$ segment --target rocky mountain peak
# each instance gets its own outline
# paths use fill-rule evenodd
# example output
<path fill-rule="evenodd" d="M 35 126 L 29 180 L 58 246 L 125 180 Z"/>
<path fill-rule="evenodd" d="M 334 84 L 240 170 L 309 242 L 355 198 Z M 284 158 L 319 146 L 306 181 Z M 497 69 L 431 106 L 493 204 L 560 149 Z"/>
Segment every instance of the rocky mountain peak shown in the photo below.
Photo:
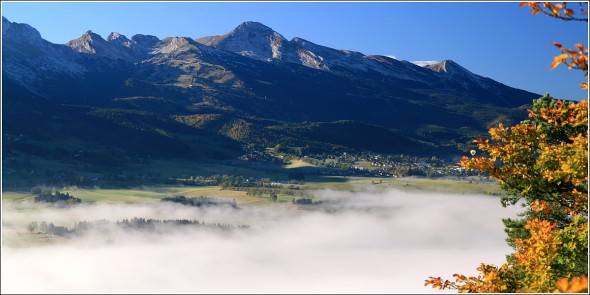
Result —
<path fill-rule="evenodd" d="M 121 42 L 129 41 L 129 39 L 125 36 L 119 33 L 115 32 L 111 32 L 107 38 L 107 41 L 111 41 L 116 40 L 123 41 Z"/>
<path fill-rule="evenodd" d="M 39 32 L 34 28 L 27 24 L 23 24 L 19 23 L 11 22 L 3 16 L 2 18 L 2 34 L 3 38 L 10 39 L 22 43 L 26 43 L 40 45 L 44 41 L 41 36 Z"/>
<path fill-rule="evenodd" d="M 237 26 L 233 31 L 234 32 L 249 31 L 261 31 L 270 32 L 270 33 L 274 32 L 271 28 L 261 23 L 253 21 L 246 21 Z"/>
<path fill-rule="evenodd" d="M 149 35 L 137 34 L 130 38 L 138 44 L 144 47 L 152 47 L 157 44 L 160 40 L 155 36 Z"/>
<path fill-rule="evenodd" d="M 107 41 L 111 44 L 115 45 L 116 46 L 122 46 L 128 48 L 133 49 L 136 51 L 138 50 L 136 42 L 128 39 L 127 37 L 121 34 L 115 32 L 111 32 L 107 38 Z"/>
<path fill-rule="evenodd" d="M 443 61 L 436 63 L 423 66 L 425 68 L 427 68 L 436 72 L 442 74 L 443 79 L 450 80 L 455 80 L 465 88 L 475 85 L 486 89 L 497 88 L 494 83 L 490 84 L 484 77 L 477 75 L 468 70 L 454 61 L 452 60 L 443 60 Z"/>
<path fill-rule="evenodd" d="M 444 60 L 442 61 L 437 63 L 427 64 L 423 66 L 436 72 L 443 73 L 453 74 L 462 73 L 467 73 L 472 74 L 472 73 L 452 60 Z"/>
<path fill-rule="evenodd" d="M 186 37 L 167 37 L 158 42 L 156 48 L 150 53 L 154 54 L 158 53 L 159 54 L 168 54 L 185 52 L 189 50 L 200 50 L 198 43 L 190 38 Z M 153 39 L 149 39 L 150 41 L 154 41 Z"/>
<path fill-rule="evenodd" d="M 233 52 L 244 56 L 260 60 L 269 61 L 275 59 L 292 61 L 297 59 L 294 51 L 287 40 L 280 34 L 269 27 L 258 22 L 248 21 L 240 24 L 233 30 L 225 35 L 204 37 L 196 40 L 197 42 L 220 49 Z"/>
<path fill-rule="evenodd" d="M 251 45 L 261 45 L 257 42 L 264 42 L 275 41 L 286 42 L 286 39 L 282 35 L 270 28 L 258 22 L 248 21 L 242 23 L 229 33 L 227 37 L 224 41 L 229 39 L 233 42 L 238 42 Z"/>
<path fill-rule="evenodd" d="M 100 35 L 95 33 L 90 30 L 89 30 L 85 32 L 80 38 L 87 40 L 94 41 L 106 41 Z"/>
<path fill-rule="evenodd" d="M 82 36 L 76 39 L 70 41 L 64 44 L 76 52 L 107 57 L 114 59 L 122 59 L 130 61 L 134 61 L 144 57 L 149 48 L 145 46 L 139 45 L 136 41 L 128 39 L 127 37 L 119 33 L 114 32 L 110 33 L 106 40 L 99 35 L 90 30 L 85 32 Z"/>
<path fill-rule="evenodd" d="M 411 61 L 411 63 L 417 65 L 421 67 L 426 67 L 426 66 L 435 64 L 439 63 L 439 61 L 425 60 L 423 61 Z"/>
<path fill-rule="evenodd" d="M 67 42 L 66 45 L 72 49 L 77 52 L 91 54 L 97 54 L 97 48 L 100 52 L 100 48 L 107 46 L 107 41 L 105 40 L 99 35 L 95 33 L 88 29 L 81 37 Z"/>
<path fill-rule="evenodd" d="M 2 17 L 2 34 L 4 35 L 9 28 L 10 28 L 10 24 L 12 24 L 4 17 Z"/>

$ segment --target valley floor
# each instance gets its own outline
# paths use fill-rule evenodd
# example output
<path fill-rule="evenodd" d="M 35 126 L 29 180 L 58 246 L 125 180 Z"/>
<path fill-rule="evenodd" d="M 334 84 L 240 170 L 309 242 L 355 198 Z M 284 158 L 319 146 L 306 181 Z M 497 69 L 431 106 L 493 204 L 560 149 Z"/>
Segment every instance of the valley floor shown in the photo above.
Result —
<path fill-rule="evenodd" d="M 68 187 L 59 191 L 81 200 L 79 204 L 70 205 L 35 202 L 35 194 L 25 190 L 4 190 L 2 196 L 2 292 L 12 293 L 195 292 L 216 293 L 241 292 L 300 293 L 416 293 L 427 292 L 422 283 L 429 275 L 457 271 L 468 273 L 481 261 L 501 261 L 510 250 L 505 244 L 501 218 L 515 215 L 519 208 L 502 208 L 497 197 L 492 195 L 500 190 L 495 183 L 470 179 L 377 178 L 315 176 L 296 183 L 275 184 L 274 191 L 297 191 L 293 194 L 279 194 L 274 202 L 268 193 L 257 194 L 237 188 L 216 186 L 147 186 L 121 189 L 80 188 Z M 161 201 L 169 196 L 185 196 L 189 199 L 234 200 L 237 208 L 226 206 L 194 206 Z"/>
<path fill-rule="evenodd" d="M 153 161 L 149 164 L 134 164 L 114 173 L 103 171 L 89 172 L 72 165 L 31 158 L 29 165 L 33 168 L 4 176 L 2 195 L 2 292 L 17 293 L 188 292 L 272 292 L 325 292 L 329 293 L 358 292 L 423 292 L 423 280 L 433 273 L 443 273 L 446 265 L 454 265 L 453 270 L 467 272 L 481 259 L 487 261 L 501 260 L 509 250 L 503 242 L 502 216 L 514 216 L 516 208 L 502 208 L 497 196 L 502 192 L 497 183 L 478 176 L 451 176 L 432 179 L 421 177 L 376 177 L 321 174 L 322 168 L 300 159 L 283 166 L 235 161 L 199 163 L 176 161 Z M 127 266 L 113 271 L 113 258 Z M 371 163 L 358 163 L 370 170 Z M 415 274 L 408 276 L 408 269 L 416 269 Z M 74 282 L 62 278 L 76 277 Z M 46 185 L 56 180 L 57 186 Z"/>

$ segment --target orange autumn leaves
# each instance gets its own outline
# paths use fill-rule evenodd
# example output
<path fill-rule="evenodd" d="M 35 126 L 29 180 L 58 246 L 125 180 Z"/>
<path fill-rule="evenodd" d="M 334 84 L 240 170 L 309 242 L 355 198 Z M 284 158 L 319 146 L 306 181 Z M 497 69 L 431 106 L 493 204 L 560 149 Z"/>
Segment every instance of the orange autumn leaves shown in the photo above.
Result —
<path fill-rule="evenodd" d="M 578 277 L 580 278 L 575 278 L 571 280 L 569 280 L 566 278 L 560 279 L 556 284 L 556 288 L 557 288 L 559 292 L 566 293 L 576 293 L 587 292 L 588 288 L 588 278 L 586 277 Z"/>
<path fill-rule="evenodd" d="M 575 265 L 576 261 L 584 251 L 587 252 L 588 234 L 588 227 L 586 222 L 580 215 L 576 215 L 570 224 L 563 229 L 559 229 L 556 224 L 547 220 L 533 219 L 524 226 L 530 233 L 532 237 L 525 239 L 516 239 L 517 250 L 514 256 L 516 260 L 514 267 L 522 271 L 523 275 L 519 282 L 520 288 L 516 288 L 516 292 L 526 292 L 530 293 L 541 292 L 587 292 L 588 288 L 587 279 L 587 274 L 576 273 Z"/>
<path fill-rule="evenodd" d="M 570 21 L 582 21 L 588 22 L 588 3 L 579 3 L 577 9 L 568 8 L 568 4 L 576 5 L 575 3 L 561 2 L 563 3 L 540 2 L 522 2 L 519 6 L 528 6 L 532 11 L 533 16 L 540 13 L 563 20 Z M 569 69 L 581 69 L 584 73 L 584 77 L 588 78 L 588 48 L 584 48 L 584 45 L 580 43 L 574 45 L 575 49 L 564 48 L 559 42 L 555 42 L 551 43 L 561 51 L 561 54 L 554 57 L 554 59 L 550 66 L 551 70 L 561 64 L 567 65 Z M 579 84 L 581 88 L 588 90 L 588 82 L 586 81 Z"/>
<path fill-rule="evenodd" d="M 524 122 L 515 126 L 507 128 L 501 124 L 496 128 L 489 129 L 490 139 L 480 139 L 474 140 L 478 145 L 479 150 L 484 152 L 488 156 L 462 157 L 461 165 L 470 170 L 486 171 L 491 176 L 497 179 L 504 188 L 517 190 L 520 196 L 540 199 L 553 202 L 566 211 L 583 209 L 587 211 L 588 155 L 588 138 L 586 133 L 588 122 L 588 102 L 584 100 L 576 103 L 553 100 L 547 96 L 539 100 L 551 101 L 550 106 L 544 107 L 539 107 L 529 111 L 529 116 L 534 122 Z M 565 186 L 569 189 L 558 189 Z M 555 194 L 560 194 L 557 200 Z"/>
<path fill-rule="evenodd" d="M 557 3 L 545 2 L 522 2 L 518 5 L 521 7 L 524 6 L 528 6 L 532 10 L 532 14 L 535 15 L 541 13 L 557 18 L 564 20 L 574 20 L 581 21 L 588 20 L 581 17 L 576 17 L 576 13 L 574 9 L 568 8 L 568 2 Z M 579 3 L 578 13 L 583 16 L 588 16 L 588 10 L 583 8 L 583 3 Z"/>
<path fill-rule="evenodd" d="M 496 293 L 509 292 L 509 283 L 505 281 L 502 277 L 510 274 L 510 270 L 506 264 L 498 268 L 493 265 L 487 265 L 482 263 L 477 269 L 480 273 L 477 277 L 473 276 L 469 277 L 459 274 L 454 274 L 455 281 L 443 280 L 439 277 L 431 277 L 426 281 L 425 286 L 431 285 L 433 288 L 441 290 L 448 289 L 456 290 L 460 293 L 476 293 L 480 292 L 487 293 Z"/>
<path fill-rule="evenodd" d="M 517 292 L 536 293 L 575 292 L 588 292 L 588 286 L 587 275 L 581 275 L 575 274 L 574 260 L 580 256 L 580 252 L 587 251 L 588 226 L 579 216 L 574 219 L 572 223 L 562 230 L 557 229 L 556 224 L 545 220 L 533 219 L 524 226 L 531 233 L 529 238 L 516 240 L 517 247 L 514 260 L 510 260 L 499 267 L 482 263 L 477 269 L 480 275 L 468 277 L 460 274 L 454 274 L 455 281 L 444 280 L 439 277 L 431 277 L 426 281 L 425 286 L 431 285 L 435 289 L 454 289 L 461 293 L 513 293 Z M 561 278 L 555 280 L 556 276 Z"/>
<path fill-rule="evenodd" d="M 455 281 L 445 280 L 439 277 L 430 277 L 425 284 L 440 289 L 454 289 L 460 292 L 480 292 L 487 293 L 510 292 L 587 292 L 587 270 L 580 272 L 580 261 L 587 264 L 588 240 L 588 226 L 586 222 L 588 207 L 588 138 L 587 134 L 588 114 L 588 101 L 568 102 L 552 99 L 548 95 L 536 101 L 529 115 L 532 120 L 508 128 L 501 125 L 489 131 L 491 139 L 476 139 L 479 148 L 485 156 L 463 157 L 461 165 L 469 170 L 485 171 L 498 180 L 506 191 L 513 190 L 519 199 L 524 198 L 529 205 L 530 210 L 547 218 L 529 218 L 524 225 L 529 234 L 527 238 L 515 238 L 515 253 L 501 266 L 482 264 L 477 269 L 480 275 L 468 277 L 455 273 Z M 563 212 L 568 216 L 565 220 L 551 218 L 556 211 Z"/>
<path fill-rule="evenodd" d="M 570 70 L 574 68 L 582 70 L 585 74 L 584 77 L 588 77 L 588 48 L 584 48 L 584 45 L 579 43 L 575 44 L 576 50 L 565 48 L 559 43 L 553 42 L 552 44 L 559 48 L 563 54 L 556 56 L 550 66 L 551 70 L 561 64 L 566 64 Z M 588 82 L 583 82 L 578 85 L 585 90 L 588 90 Z"/>
<path fill-rule="evenodd" d="M 474 140 L 480 151 L 478 156 L 463 157 L 460 164 L 468 170 L 482 171 L 497 179 L 506 193 L 501 199 L 503 205 L 514 204 L 522 199 L 529 206 L 521 225 L 523 232 L 506 229 L 515 252 L 507 257 L 506 262 L 499 267 L 482 263 L 477 269 L 480 275 L 468 277 L 460 274 L 453 275 L 454 280 L 444 280 L 439 277 L 429 277 L 425 285 L 440 289 L 453 289 L 460 292 L 483 293 L 517 292 L 538 293 L 561 292 L 588 292 L 588 102 L 584 100 L 579 102 L 568 102 L 554 99 L 547 95 L 534 101 L 533 109 L 529 112 L 530 120 L 511 127 L 498 126 L 489 130 L 490 138 Z M 559 19 L 569 21 L 588 21 L 587 2 L 580 3 L 577 11 L 571 8 L 572 3 L 524 2 L 519 5 L 530 7 L 534 15 L 541 13 Z M 588 49 L 581 44 L 575 44 L 575 49 L 564 48 L 561 44 L 553 42 L 562 53 L 555 57 L 550 70 L 564 63 L 570 69 L 580 69 L 588 78 Z M 579 85 L 588 91 L 588 82 Z"/>

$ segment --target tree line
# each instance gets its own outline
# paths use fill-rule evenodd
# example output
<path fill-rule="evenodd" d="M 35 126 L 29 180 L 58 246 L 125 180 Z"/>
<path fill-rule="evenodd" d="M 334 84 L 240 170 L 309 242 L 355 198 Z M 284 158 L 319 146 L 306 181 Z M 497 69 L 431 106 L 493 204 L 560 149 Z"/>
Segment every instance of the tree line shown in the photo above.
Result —
<path fill-rule="evenodd" d="M 37 194 L 34 198 L 35 203 L 43 202 L 48 203 L 52 203 L 58 205 L 73 205 L 81 203 L 81 199 L 77 198 L 73 196 L 68 193 L 62 193 L 58 191 L 53 191 L 45 189 L 45 190 L 38 188 L 39 189 L 33 189 L 32 193 Z"/>
<path fill-rule="evenodd" d="M 201 196 L 197 197 L 190 197 L 188 198 L 181 195 L 179 196 L 166 197 L 161 199 L 162 202 L 170 202 L 177 203 L 189 206 L 201 207 L 212 206 L 228 206 L 232 208 L 237 209 L 238 207 L 235 199 L 232 199 L 231 201 L 223 199 L 208 197 Z"/>
<path fill-rule="evenodd" d="M 40 222 L 34 221 L 28 224 L 26 228 L 30 233 L 34 233 L 45 234 L 69 238 L 82 235 L 86 233 L 94 232 L 107 233 L 117 229 L 128 231 L 166 232 L 171 230 L 183 228 L 202 228 L 226 231 L 245 229 L 250 227 L 246 225 L 236 225 L 229 223 L 207 223 L 203 221 L 184 219 L 166 219 L 162 220 L 156 219 L 148 219 L 140 217 L 134 217 L 130 219 L 124 219 L 113 222 L 105 219 L 90 221 L 80 221 L 75 223 L 73 227 L 69 228 L 64 226 L 56 226 L 52 222 L 48 223 L 45 221 Z"/>

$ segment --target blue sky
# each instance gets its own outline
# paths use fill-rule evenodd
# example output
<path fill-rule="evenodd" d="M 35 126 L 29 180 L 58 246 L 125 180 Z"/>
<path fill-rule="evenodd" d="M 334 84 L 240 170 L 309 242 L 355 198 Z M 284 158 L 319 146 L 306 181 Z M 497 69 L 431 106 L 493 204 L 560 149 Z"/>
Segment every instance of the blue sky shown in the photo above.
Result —
<path fill-rule="evenodd" d="M 578 100 L 589 96 L 576 85 L 585 80 L 580 70 L 568 70 L 563 65 L 550 72 L 549 65 L 559 52 L 550 42 L 555 41 L 572 48 L 575 43 L 588 44 L 588 23 L 561 21 L 540 15 L 533 16 L 528 8 L 518 6 L 518 2 L 275 2 L 268 3 L 258 2 L 13 2 L 2 2 L 2 15 L 12 22 L 26 23 L 36 28 L 47 41 L 62 44 L 91 30 L 105 38 L 113 31 L 130 37 L 136 34 L 154 35 L 158 37 L 183 36 L 194 38 L 227 33 L 244 21 L 258 21 L 272 28 L 288 39 L 299 37 L 329 47 L 359 51 L 365 54 L 381 54 L 412 61 L 452 59 L 474 73 L 491 78 L 507 85 L 541 94 L 548 92 L 558 98 Z"/>

